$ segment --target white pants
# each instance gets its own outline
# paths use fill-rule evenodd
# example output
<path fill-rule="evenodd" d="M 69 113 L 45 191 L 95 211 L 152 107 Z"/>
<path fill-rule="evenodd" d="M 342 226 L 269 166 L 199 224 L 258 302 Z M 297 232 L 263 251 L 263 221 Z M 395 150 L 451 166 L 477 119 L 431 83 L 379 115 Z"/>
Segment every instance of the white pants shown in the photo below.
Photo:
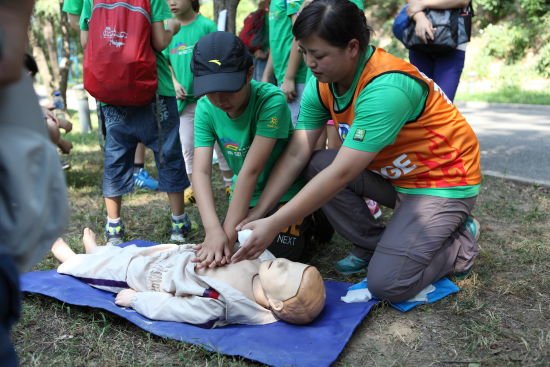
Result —
<path fill-rule="evenodd" d="M 295 127 L 297 123 L 301 100 L 303 92 L 305 88 L 305 83 L 296 83 L 295 85 L 296 93 L 296 97 L 293 101 L 288 103 L 289 108 L 291 112 L 291 116 L 293 127 Z M 281 86 L 278 87 L 281 88 Z"/>
<path fill-rule="evenodd" d="M 196 103 L 188 103 L 185 107 L 180 116 L 180 120 L 179 133 L 183 156 L 185 161 L 186 171 L 188 175 L 192 174 L 192 169 L 194 154 L 194 122 Z M 230 171 L 229 167 L 225 159 L 217 142 L 216 141 L 214 148 L 218 157 L 220 171 Z"/>

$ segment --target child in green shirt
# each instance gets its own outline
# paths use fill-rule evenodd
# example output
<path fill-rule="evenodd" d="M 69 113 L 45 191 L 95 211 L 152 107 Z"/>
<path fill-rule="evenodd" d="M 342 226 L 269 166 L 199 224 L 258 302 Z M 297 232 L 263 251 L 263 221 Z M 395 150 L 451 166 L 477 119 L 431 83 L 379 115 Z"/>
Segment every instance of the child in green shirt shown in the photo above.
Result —
<path fill-rule="evenodd" d="M 199 267 L 224 265 L 228 263 L 237 235 L 235 228 L 247 215 L 250 208 L 254 207 L 268 179 L 273 166 L 284 149 L 292 133 L 292 123 L 285 95 L 276 87 L 267 83 L 260 83 L 252 80 L 253 70 L 252 59 L 244 43 L 232 33 L 216 32 L 204 36 L 195 46 L 191 67 L 194 77 L 194 94 L 207 96 L 198 100 L 195 123 L 195 151 L 193 185 L 206 234 L 204 242 L 198 246 L 196 262 L 200 262 Z M 235 174 L 231 201 L 222 226 L 217 215 L 210 183 L 212 150 L 215 142 L 220 144 L 222 152 Z M 268 249 L 276 256 L 297 259 L 301 256 L 310 232 L 310 220 L 308 216 L 283 230 Z M 277 206 L 291 199 L 302 186 L 302 179 L 297 179 L 290 187 Z"/>

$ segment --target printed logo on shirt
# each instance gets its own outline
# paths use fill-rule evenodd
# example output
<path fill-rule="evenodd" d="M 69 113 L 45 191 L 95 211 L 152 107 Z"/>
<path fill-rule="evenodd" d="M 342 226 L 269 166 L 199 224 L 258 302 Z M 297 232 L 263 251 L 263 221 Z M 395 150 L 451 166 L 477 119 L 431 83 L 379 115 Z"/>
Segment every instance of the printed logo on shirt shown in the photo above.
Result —
<path fill-rule="evenodd" d="M 278 127 L 278 123 L 279 121 L 277 117 L 272 117 L 270 121 L 267 125 L 268 127 L 272 128 L 276 128 Z"/>
<path fill-rule="evenodd" d="M 193 53 L 194 45 L 188 45 L 182 42 L 180 42 L 175 45 L 175 47 L 169 50 L 170 54 L 176 54 L 181 55 Z"/>
<path fill-rule="evenodd" d="M 213 60 L 209 60 L 208 62 L 216 64 L 219 66 L 222 66 L 221 62 L 217 59 L 211 59 Z"/>
<path fill-rule="evenodd" d="M 241 143 L 238 143 L 228 138 L 224 138 L 220 139 L 223 144 L 224 149 L 228 156 L 241 157 L 246 157 L 246 155 L 250 147 L 250 145 L 243 146 Z"/>
<path fill-rule="evenodd" d="M 393 166 L 388 166 L 381 168 L 379 174 L 388 179 L 396 179 L 413 171 L 417 166 L 410 161 L 406 154 L 403 154 L 398 157 L 392 162 Z"/>
<path fill-rule="evenodd" d="M 364 129 L 358 128 L 358 130 L 357 128 L 353 137 L 353 140 L 356 141 L 362 142 L 364 139 L 366 134 L 366 130 Z"/>
<path fill-rule="evenodd" d="M 350 125 L 346 123 L 340 122 L 339 121 L 338 127 L 338 131 L 342 141 L 344 141 L 346 138 L 349 131 Z"/>
<path fill-rule="evenodd" d="M 221 140 L 225 149 L 227 150 L 238 151 L 240 146 L 240 143 L 238 143 L 232 140 L 227 138 L 226 138 L 221 139 Z"/>

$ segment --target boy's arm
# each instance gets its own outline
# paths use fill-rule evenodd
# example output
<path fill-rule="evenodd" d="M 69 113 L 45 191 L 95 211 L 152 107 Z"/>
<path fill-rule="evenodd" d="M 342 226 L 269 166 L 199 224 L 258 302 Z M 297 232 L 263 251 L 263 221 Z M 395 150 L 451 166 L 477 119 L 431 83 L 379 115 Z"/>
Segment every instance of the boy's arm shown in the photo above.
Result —
<path fill-rule="evenodd" d="M 194 151 L 194 157 L 192 179 L 197 204 L 205 232 L 205 238 L 202 244 L 194 248 L 197 250 L 196 257 L 192 262 L 201 262 L 197 265 L 197 269 L 209 266 L 223 265 L 231 255 L 231 250 L 229 242 L 217 215 L 214 200 L 211 183 L 212 159 L 213 147 L 196 147 Z"/>
<path fill-rule="evenodd" d="M 259 175 L 263 172 L 266 163 L 271 155 L 277 139 L 256 135 L 247 154 L 245 161 L 238 175 L 231 201 L 226 216 L 223 227 L 230 244 L 234 244 L 237 239 L 236 227 L 247 215 L 252 197 L 254 192 Z"/>
<path fill-rule="evenodd" d="M 148 291 L 142 292 L 123 290 L 117 296 L 117 300 L 121 294 L 129 299 L 129 303 L 125 305 L 115 302 L 119 305 L 126 307 L 132 307 L 136 312 L 153 320 L 184 322 L 197 325 L 202 325 L 219 319 L 223 319 L 225 314 L 225 304 L 221 300 L 207 297 L 189 296 L 175 296 L 169 293 Z M 126 296 L 123 292 L 127 292 Z"/>
<path fill-rule="evenodd" d="M 152 22 L 152 46 L 156 51 L 161 52 L 170 44 L 172 38 L 179 30 L 181 25 L 177 19 L 172 18 L 166 21 L 166 29 L 163 22 Z"/>

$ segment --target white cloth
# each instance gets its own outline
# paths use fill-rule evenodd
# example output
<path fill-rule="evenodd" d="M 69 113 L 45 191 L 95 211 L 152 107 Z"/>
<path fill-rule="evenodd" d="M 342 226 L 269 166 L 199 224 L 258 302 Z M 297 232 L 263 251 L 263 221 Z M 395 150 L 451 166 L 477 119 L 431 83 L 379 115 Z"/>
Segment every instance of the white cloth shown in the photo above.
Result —
<path fill-rule="evenodd" d="M 94 254 L 78 254 L 58 267 L 59 273 L 72 275 L 95 287 L 116 293 L 125 288 L 131 288 L 139 292 L 134 297 L 131 305 L 138 313 L 155 320 L 183 322 L 199 325 L 218 327 L 229 324 L 267 324 L 277 321 L 276 317 L 269 311 L 246 297 L 243 293 L 220 281 L 207 276 L 202 276 L 195 273 L 195 264 L 190 261 L 195 257 L 195 252 L 187 245 L 166 244 L 149 247 L 139 247 L 132 245 L 122 248 L 115 246 L 101 246 Z M 212 290 L 218 291 L 219 295 L 218 299 L 205 296 Z"/>

